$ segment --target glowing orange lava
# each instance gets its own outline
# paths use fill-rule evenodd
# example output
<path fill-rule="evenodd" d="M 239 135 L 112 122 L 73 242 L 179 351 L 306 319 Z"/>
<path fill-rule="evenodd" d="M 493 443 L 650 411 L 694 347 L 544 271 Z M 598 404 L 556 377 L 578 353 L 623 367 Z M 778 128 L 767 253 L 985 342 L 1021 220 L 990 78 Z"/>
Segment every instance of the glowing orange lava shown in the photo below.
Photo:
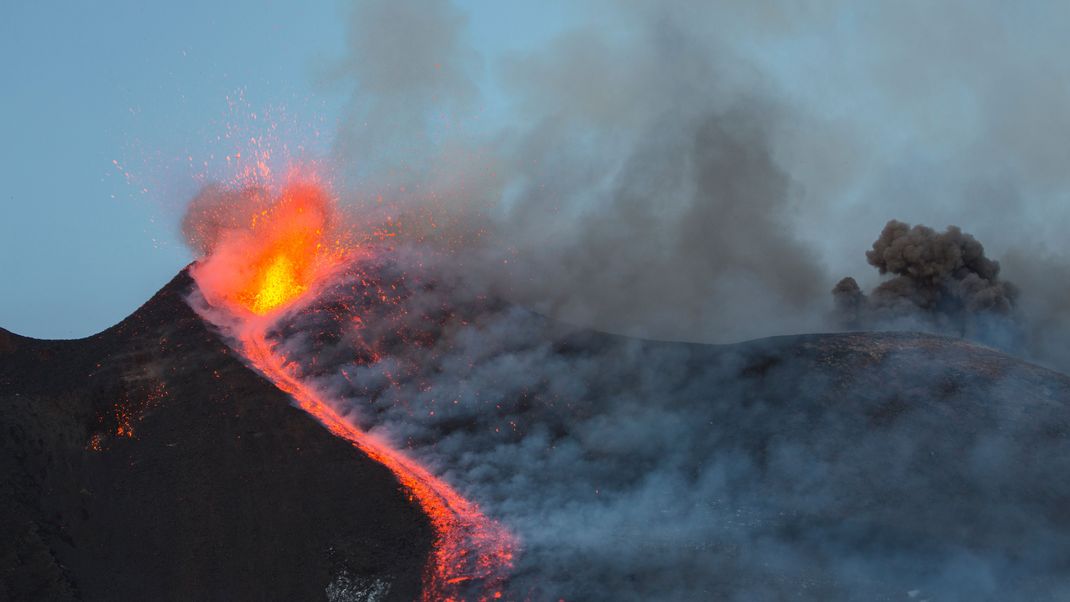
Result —
<path fill-rule="evenodd" d="M 261 331 L 250 333 L 242 339 L 242 350 L 246 358 L 280 389 L 290 394 L 300 407 L 318 420 L 334 434 L 349 441 L 368 456 L 390 469 L 427 515 L 435 532 L 435 539 L 432 555 L 425 570 L 422 600 L 429 602 L 462 600 L 452 593 L 458 586 L 473 580 L 481 580 L 486 593 L 479 600 L 500 599 L 501 592 L 497 591 L 512 565 L 515 544 L 511 535 L 502 527 L 482 514 L 477 505 L 466 499 L 415 461 L 377 437 L 358 428 L 339 415 L 320 393 L 293 375 L 284 356 L 275 353 Z"/>
<path fill-rule="evenodd" d="M 264 315 L 288 305 L 303 295 L 315 281 L 338 262 L 344 251 L 341 241 L 331 236 L 333 224 L 332 199 L 315 179 L 293 174 L 280 193 L 273 198 L 265 190 L 249 187 L 240 190 L 210 189 L 195 200 L 185 224 L 187 235 L 207 256 L 196 266 L 194 275 L 207 299 L 213 304 L 242 312 Z"/>
<path fill-rule="evenodd" d="M 343 418 L 324 395 L 296 376 L 288 361 L 268 340 L 266 334 L 273 321 L 269 314 L 293 304 L 351 254 L 332 230 L 333 207 L 331 197 L 315 181 L 290 182 L 274 200 L 264 190 L 216 191 L 193 207 L 195 217 L 186 219 L 187 235 L 208 254 L 190 270 L 206 300 L 215 308 L 224 308 L 231 317 L 240 319 L 240 326 L 219 324 L 237 339 L 238 349 L 250 364 L 335 435 L 346 439 L 366 455 L 386 466 L 429 518 L 435 534 L 434 546 L 424 574 L 423 601 L 461 601 L 458 592 L 474 582 L 480 582 L 481 600 L 501 599 L 500 587 L 512 565 L 515 542 L 511 534 L 481 513 L 479 508 L 410 457 L 390 446 L 388 442 L 360 429 Z"/>

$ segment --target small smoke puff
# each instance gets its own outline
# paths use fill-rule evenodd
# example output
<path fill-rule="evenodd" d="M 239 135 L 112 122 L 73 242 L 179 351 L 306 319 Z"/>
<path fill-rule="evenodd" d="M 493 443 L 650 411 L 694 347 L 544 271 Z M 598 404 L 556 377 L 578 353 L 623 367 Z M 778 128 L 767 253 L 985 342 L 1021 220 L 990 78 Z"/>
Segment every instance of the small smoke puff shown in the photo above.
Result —
<path fill-rule="evenodd" d="M 856 326 L 860 313 L 865 305 L 866 299 L 855 279 L 851 277 L 845 277 L 836 284 L 832 291 L 836 310 L 842 321 L 850 327 Z"/>

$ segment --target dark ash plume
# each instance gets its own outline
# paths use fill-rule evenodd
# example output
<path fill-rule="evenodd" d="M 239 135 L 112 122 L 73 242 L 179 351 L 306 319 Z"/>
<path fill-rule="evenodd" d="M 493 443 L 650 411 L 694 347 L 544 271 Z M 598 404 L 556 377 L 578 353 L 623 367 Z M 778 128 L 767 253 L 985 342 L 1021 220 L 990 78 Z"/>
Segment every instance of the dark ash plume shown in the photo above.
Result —
<path fill-rule="evenodd" d="M 911 226 L 893 219 L 885 227 L 872 249 L 866 253 L 868 262 L 879 269 L 881 274 L 894 273 L 898 277 L 883 284 L 874 291 L 874 300 L 881 304 L 906 296 L 912 303 L 925 310 L 938 311 L 951 305 L 952 310 L 989 311 L 1004 314 L 1012 311 L 1017 293 L 1013 285 L 999 281 L 999 263 L 985 257 L 983 246 L 972 236 L 962 232 L 957 226 L 949 226 L 945 232 L 939 233 L 923 225 Z"/>
<path fill-rule="evenodd" d="M 921 224 L 913 226 L 891 219 L 866 254 L 868 263 L 878 269 L 881 275 L 892 274 L 892 278 L 881 283 L 867 296 L 852 277 L 843 278 L 832 290 L 839 319 L 848 328 L 878 329 L 903 326 L 915 321 L 919 328 L 996 342 L 993 338 L 997 326 L 1012 326 L 1016 316 L 1017 289 L 1012 283 L 1000 280 L 1000 263 L 987 257 L 980 242 L 956 226 L 950 226 L 942 233 Z"/>

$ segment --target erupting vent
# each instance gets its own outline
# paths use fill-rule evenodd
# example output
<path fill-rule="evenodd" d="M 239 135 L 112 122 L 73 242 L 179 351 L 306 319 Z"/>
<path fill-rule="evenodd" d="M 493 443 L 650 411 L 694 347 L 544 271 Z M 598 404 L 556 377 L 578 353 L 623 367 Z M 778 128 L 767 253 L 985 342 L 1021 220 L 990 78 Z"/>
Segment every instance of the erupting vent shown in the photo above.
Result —
<path fill-rule="evenodd" d="M 190 241 L 206 255 L 190 270 L 211 310 L 204 315 L 233 337 L 235 347 L 250 364 L 336 435 L 347 440 L 364 453 L 388 468 L 427 515 L 435 532 L 434 548 L 425 571 L 423 597 L 426 601 L 459 600 L 474 589 L 481 600 L 501 598 L 500 588 L 512 565 L 515 540 L 502 526 L 483 515 L 479 508 L 410 457 L 343 418 L 325 395 L 303 381 L 285 356 L 268 340 L 267 332 L 284 310 L 296 310 L 295 302 L 309 294 L 339 266 L 359 252 L 345 243 L 334 227 L 332 198 L 315 178 L 294 176 L 275 198 L 262 189 L 249 187 L 237 191 L 213 189 L 196 200 L 184 225 Z"/>

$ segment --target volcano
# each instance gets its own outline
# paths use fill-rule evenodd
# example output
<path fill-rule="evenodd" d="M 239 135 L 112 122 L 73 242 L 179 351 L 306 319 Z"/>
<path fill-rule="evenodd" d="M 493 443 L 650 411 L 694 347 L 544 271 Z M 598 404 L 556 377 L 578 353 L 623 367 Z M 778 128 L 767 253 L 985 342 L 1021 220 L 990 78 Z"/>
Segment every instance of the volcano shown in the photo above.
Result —
<path fill-rule="evenodd" d="M 666 525 L 630 518 L 615 522 L 613 542 L 587 541 L 579 551 L 550 536 L 538 542 L 529 523 L 520 526 L 520 563 L 503 599 L 689 599 L 911 599 L 934 591 L 962 593 L 938 599 L 1064 599 L 1070 560 L 1070 378 L 982 346 L 950 338 L 908 333 L 845 333 L 778 337 L 728 346 L 644 341 L 571 328 L 498 302 L 481 301 L 478 310 L 524 324 L 505 345 L 483 346 L 488 362 L 523 357 L 526 347 L 561 366 L 586 366 L 582 386 L 525 385 L 509 415 L 514 430 L 491 434 L 497 452 L 543 428 L 548 449 L 579 449 L 570 461 L 576 474 L 540 472 L 547 482 L 562 482 L 578 504 L 588 496 L 604 516 L 613 512 L 633 482 L 656 483 L 650 465 L 671 454 L 674 469 L 688 491 L 710 487 L 703 475 L 717 474 L 718 498 L 674 528 L 678 536 L 659 542 Z M 8 599 L 247 599 L 410 600 L 425 596 L 427 562 L 436 552 L 436 520 L 389 467 L 295 405 L 306 407 L 253 369 L 188 304 L 194 282 L 185 270 L 131 316 L 98 335 L 75 341 L 41 341 L 0 330 L 0 431 L 3 435 L 0 536 L 0 593 Z M 435 307 L 439 318 L 375 347 L 375 358 L 362 350 L 345 380 L 366 393 L 361 371 L 401 344 L 439 350 L 416 363 L 430 373 L 445 375 L 462 338 L 449 334 L 480 319 Z M 302 375 L 325 374 L 343 336 L 318 324 L 314 332 L 323 342 L 309 346 Z M 379 290 L 401 290 L 386 270 L 363 278 L 357 300 L 396 308 Z M 450 415 L 433 423 L 462 448 L 482 426 Z M 653 386 L 660 392 L 638 405 L 663 411 L 626 423 L 616 419 L 633 395 Z M 337 324 L 337 306 L 309 306 L 301 319 L 330 315 Z M 597 439 L 580 423 L 616 433 L 620 439 Z M 653 515 L 668 523 L 676 510 L 667 505 Z M 530 486 L 523 495 L 532 499 L 550 492 Z M 684 416 L 685 425 L 670 426 L 666 416 Z M 639 435 L 620 425 L 644 423 Z M 710 471 L 728 457 L 730 469 Z"/>
<path fill-rule="evenodd" d="M 362 455 L 291 404 L 289 397 L 243 365 L 184 301 L 194 282 L 184 270 L 135 313 L 110 329 L 80 341 L 41 341 L 0 330 L 0 422 L 3 434 L 0 551 L 1 598 L 14 600 L 225 599 L 352 599 L 375 594 L 375 599 L 410 600 L 417 597 L 432 535 L 428 521 L 384 467 Z"/>

